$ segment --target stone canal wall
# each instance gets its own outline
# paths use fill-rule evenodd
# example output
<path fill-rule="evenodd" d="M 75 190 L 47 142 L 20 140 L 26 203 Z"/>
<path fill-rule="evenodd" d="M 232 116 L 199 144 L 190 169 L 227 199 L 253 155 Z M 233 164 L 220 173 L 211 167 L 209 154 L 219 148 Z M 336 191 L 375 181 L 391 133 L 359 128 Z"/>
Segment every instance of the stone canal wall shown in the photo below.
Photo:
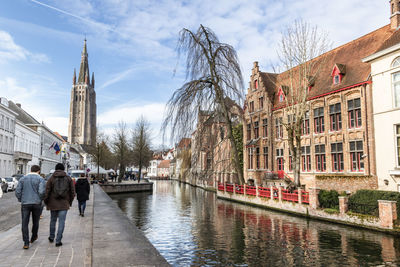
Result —
<path fill-rule="evenodd" d="M 102 189 L 99 185 L 94 185 L 93 231 L 92 266 L 170 266 L 168 263 L 144 235 L 129 219 L 111 199 Z"/>
<path fill-rule="evenodd" d="M 102 188 L 104 192 L 109 194 L 118 193 L 126 193 L 135 192 L 148 191 L 152 191 L 153 189 L 153 183 L 149 182 L 143 183 L 137 183 L 134 182 L 130 183 L 113 183 L 101 185 Z"/>

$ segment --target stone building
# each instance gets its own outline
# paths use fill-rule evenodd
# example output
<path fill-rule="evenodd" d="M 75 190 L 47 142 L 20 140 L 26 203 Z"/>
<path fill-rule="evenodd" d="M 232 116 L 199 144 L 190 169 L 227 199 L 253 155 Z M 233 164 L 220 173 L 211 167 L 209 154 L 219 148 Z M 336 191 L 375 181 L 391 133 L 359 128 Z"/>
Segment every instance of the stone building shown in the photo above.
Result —
<path fill-rule="evenodd" d="M 197 185 L 214 187 L 215 181 L 236 181 L 236 176 L 234 168 L 231 162 L 231 146 L 230 141 L 227 137 L 227 127 L 225 119 L 216 112 L 209 112 L 201 111 L 200 110 L 196 129 L 192 135 L 192 145 L 191 172 L 190 183 Z M 225 99 L 230 113 L 230 117 L 233 125 L 242 124 L 243 112 L 242 108 L 229 98 Z"/>
<path fill-rule="evenodd" d="M 74 69 L 73 84 L 71 92 L 68 138 L 69 143 L 74 144 L 91 145 L 96 141 L 96 94 L 94 89 L 95 85 L 94 73 L 92 73 L 92 78 L 90 79 L 89 67 L 86 40 L 85 38 L 82 54 L 79 74 L 77 79 L 76 72 Z"/>
<path fill-rule="evenodd" d="M 362 62 L 362 59 L 378 50 L 381 45 L 393 35 L 394 31 L 390 24 L 332 50 L 324 54 L 324 63 L 319 71 L 318 76 L 313 78 L 309 88 L 308 99 L 310 108 L 304 117 L 301 141 L 301 182 L 306 188 L 317 187 L 342 191 L 354 191 L 361 188 L 377 188 L 372 96 L 371 64 L 367 62 Z M 260 71 L 255 61 L 246 98 L 247 107 L 245 111 L 244 133 L 245 143 L 244 159 L 245 163 L 244 172 L 245 180 L 254 179 L 258 185 L 264 183 L 267 174 L 272 172 L 287 177 L 293 177 L 287 134 L 282 122 L 288 115 L 285 109 L 286 73 L 268 73 Z M 315 61 L 322 60 L 320 55 Z"/>
<path fill-rule="evenodd" d="M 14 138 L 16 119 L 17 114 L 9 107 L 8 101 L 5 97 L 0 97 L 0 177 L 11 176 L 14 172 Z"/>
<path fill-rule="evenodd" d="M 39 165 L 40 147 L 40 136 L 37 132 L 30 128 L 20 121 L 16 119 L 15 138 L 14 155 L 15 173 L 20 174 L 25 174 L 30 172 L 30 168 L 34 165 Z"/>
<path fill-rule="evenodd" d="M 400 191 L 400 32 L 398 28 L 400 25 L 400 5 L 396 4 L 397 1 L 391 1 L 391 27 L 394 32 L 391 37 L 386 40 L 374 53 L 363 59 L 363 62 L 371 64 L 371 72 L 373 92 L 373 122 L 375 131 L 376 161 L 378 184 L 380 190 Z"/>

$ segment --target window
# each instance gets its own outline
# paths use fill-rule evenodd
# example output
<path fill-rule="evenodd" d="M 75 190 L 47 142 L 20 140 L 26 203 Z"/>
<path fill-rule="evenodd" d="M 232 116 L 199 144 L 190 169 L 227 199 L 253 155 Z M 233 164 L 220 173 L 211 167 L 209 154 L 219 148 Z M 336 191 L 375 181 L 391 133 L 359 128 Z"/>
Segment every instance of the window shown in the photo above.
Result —
<path fill-rule="evenodd" d="M 340 82 L 340 76 L 339 75 L 335 75 L 334 78 L 334 84 L 339 84 Z"/>
<path fill-rule="evenodd" d="M 251 140 L 251 124 L 247 124 L 247 140 Z"/>
<path fill-rule="evenodd" d="M 393 92 L 394 100 L 394 107 L 400 107 L 400 72 L 398 72 L 393 74 L 392 75 Z M 399 60 L 400 62 L 400 58 L 398 58 Z M 400 63 L 399 64 L 400 66 Z"/>
<path fill-rule="evenodd" d="M 263 153 L 264 165 L 264 169 L 268 169 L 268 147 L 263 147 Z"/>
<path fill-rule="evenodd" d="M 282 138 L 283 136 L 283 127 L 281 121 L 282 123 L 282 118 L 276 118 L 275 120 L 276 134 L 276 138 Z"/>
<path fill-rule="evenodd" d="M 324 131 L 324 109 L 325 108 L 322 107 L 314 109 L 314 132 L 317 133 L 323 133 Z"/>
<path fill-rule="evenodd" d="M 325 149 L 325 145 L 323 144 L 319 144 L 321 145 L 315 145 L 315 156 L 316 166 L 316 170 L 320 172 L 324 172 L 326 169 L 326 162 Z"/>
<path fill-rule="evenodd" d="M 9 118 L 7 117 L 6 119 L 5 130 L 8 130 L 6 131 L 10 130 L 10 129 L 9 125 L 10 126 L 9 122 Z"/>
<path fill-rule="evenodd" d="M 333 131 L 337 131 L 342 129 L 341 109 L 341 103 L 337 103 L 329 106 L 330 124 L 330 130 Z"/>
<path fill-rule="evenodd" d="M 221 140 L 223 140 L 225 136 L 225 128 L 224 127 L 220 127 L 220 136 Z"/>
<path fill-rule="evenodd" d="M 277 170 L 280 171 L 284 170 L 283 150 L 284 149 L 276 149 L 277 165 Z"/>
<path fill-rule="evenodd" d="M 3 130 L 4 128 L 4 115 L 1 115 L 0 124 L 0 126 Z"/>
<path fill-rule="evenodd" d="M 291 150 L 289 148 L 289 171 L 292 171 L 293 169 L 293 159 Z"/>
<path fill-rule="evenodd" d="M 362 123 L 361 116 L 361 107 L 360 98 L 355 98 L 357 99 L 348 100 L 348 112 L 349 128 L 356 128 L 361 127 Z"/>
<path fill-rule="evenodd" d="M 254 89 L 258 89 L 258 80 L 255 80 L 254 83 Z"/>
<path fill-rule="evenodd" d="M 309 172 L 311 169 L 311 159 L 310 150 L 310 146 L 303 146 L 301 147 L 302 159 L 302 171 L 305 172 Z"/>
<path fill-rule="evenodd" d="M 397 166 L 400 167 L 400 125 L 396 125 L 396 135 L 397 151 Z M 0 145 L 1 147 L 1 142 Z"/>
<path fill-rule="evenodd" d="M 310 133 L 309 126 L 309 111 L 306 111 L 303 121 L 302 130 L 302 135 L 308 135 Z"/>
<path fill-rule="evenodd" d="M 250 104 L 250 112 L 254 112 L 254 101 L 251 101 Z"/>
<path fill-rule="evenodd" d="M 343 144 L 341 143 L 334 143 L 332 144 L 331 145 L 332 166 L 332 171 L 342 172 L 344 168 L 343 157 Z"/>
<path fill-rule="evenodd" d="M 256 169 L 260 169 L 260 149 L 258 146 L 256 149 Z"/>
<path fill-rule="evenodd" d="M 263 109 L 263 104 L 264 100 L 263 102 L 263 97 L 260 97 L 259 100 L 259 109 Z"/>
<path fill-rule="evenodd" d="M 284 97 L 283 94 L 280 94 L 279 97 L 279 102 L 283 102 L 284 101 Z"/>
<path fill-rule="evenodd" d="M 248 169 L 253 169 L 253 148 L 251 147 L 249 148 L 248 149 Z"/>
<path fill-rule="evenodd" d="M 394 59 L 391 65 L 392 68 L 399 67 L 400 65 L 400 57 L 398 57 Z"/>
<path fill-rule="evenodd" d="M 267 137 L 268 135 L 268 119 L 263 119 L 263 137 Z"/>
<path fill-rule="evenodd" d="M 362 156 L 363 154 L 363 141 L 359 140 L 361 141 L 351 141 L 349 142 L 350 148 L 351 169 L 351 171 L 360 171 L 364 170 L 364 164 Z"/>
<path fill-rule="evenodd" d="M 253 138 L 257 139 L 259 136 L 259 123 L 257 120 L 255 123 L 254 121 L 254 125 L 255 137 Z"/>

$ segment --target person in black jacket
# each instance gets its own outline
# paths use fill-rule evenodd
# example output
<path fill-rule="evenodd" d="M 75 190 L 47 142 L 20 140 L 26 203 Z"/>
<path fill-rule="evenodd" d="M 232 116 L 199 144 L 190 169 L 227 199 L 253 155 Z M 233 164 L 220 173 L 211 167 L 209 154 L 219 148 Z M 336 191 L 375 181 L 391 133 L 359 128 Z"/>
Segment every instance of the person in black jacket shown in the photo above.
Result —
<path fill-rule="evenodd" d="M 86 206 L 86 201 L 89 199 L 90 187 L 88 180 L 85 176 L 84 174 L 81 174 L 75 185 L 75 189 L 77 197 L 80 216 L 84 217 L 84 213 Z"/>

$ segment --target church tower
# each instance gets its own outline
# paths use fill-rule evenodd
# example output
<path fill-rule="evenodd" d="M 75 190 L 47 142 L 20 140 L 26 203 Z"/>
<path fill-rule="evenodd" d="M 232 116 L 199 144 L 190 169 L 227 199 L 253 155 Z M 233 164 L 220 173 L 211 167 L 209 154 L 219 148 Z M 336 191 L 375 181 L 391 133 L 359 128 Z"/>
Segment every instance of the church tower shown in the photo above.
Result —
<path fill-rule="evenodd" d="M 94 145 L 96 138 L 96 94 L 94 90 L 95 83 L 94 76 L 93 72 L 91 80 L 90 78 L 86 40 L 85 37 L 81 60 L 79 74 L 77 79 L 75 70 L 74 68 L 73 83 L 71 92 L 70 109 L 68 139 L 71 144 Z"/>

